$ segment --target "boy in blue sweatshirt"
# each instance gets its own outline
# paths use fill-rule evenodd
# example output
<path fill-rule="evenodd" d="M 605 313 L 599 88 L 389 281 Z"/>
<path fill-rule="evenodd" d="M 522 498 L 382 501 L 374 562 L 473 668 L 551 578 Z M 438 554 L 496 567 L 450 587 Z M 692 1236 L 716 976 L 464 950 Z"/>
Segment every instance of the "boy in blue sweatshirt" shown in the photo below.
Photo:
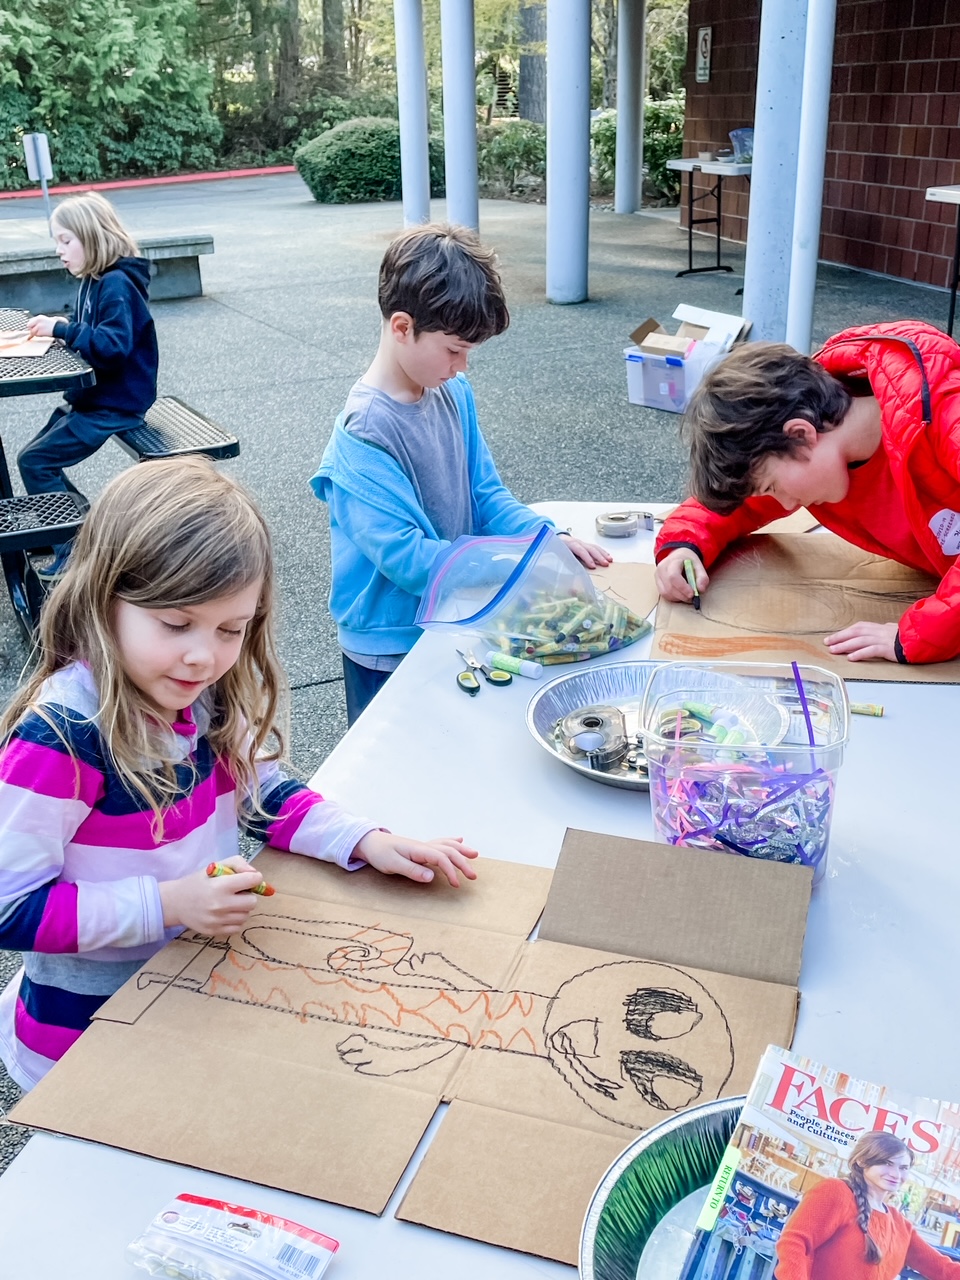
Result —
<path fill-rule="evenodd" d="M 536 530 L 545 520 L 517 501 L 502 483 L 478 425 L 472 389 L 464 374 L 470 351 L 507 328 L 509 316 L 494 257 L 468 229 L 445 225 L 424 225 L 405 231 L 389 245 L 380 268 L 378 297 L 382 318 L 380 343 L 372 364 L 352 389 L 311 484 L 317 497 L 329 505 L 332 559 L 330 606 L 342 651 L 348 721 L 351 725 L 421 635 L 413 620 L 435 558 L 460 535 L 519 535 Z M 590 569 L 611 561 L 603 549 L 569 538 L 569 549 Z"/>
<path fill-rule="evenodd" d="M 155 327 L 148 305 L 150 266 L 106 199 L 94 192 L 66 199 L 57 207 L 50 224 L 59 257 L 68 271 L 81 279 L 74 320 L 37 314 L 26 324 L 31 335 L 59 337 L 93 368 L 96 385 L 65 392 L 66 405 L 56 408 L 43 429 L 17 456 L 20 472 L 27 494 L 70 491 L 87 502 L 63 472 L 95 453 L 112 434 L 140 426 L 157 392 L 158 351 Z M 58 576 L 69 554 L 70 542 L 56 548 L 54 564 L 38 573 L 48 583 Z"/>

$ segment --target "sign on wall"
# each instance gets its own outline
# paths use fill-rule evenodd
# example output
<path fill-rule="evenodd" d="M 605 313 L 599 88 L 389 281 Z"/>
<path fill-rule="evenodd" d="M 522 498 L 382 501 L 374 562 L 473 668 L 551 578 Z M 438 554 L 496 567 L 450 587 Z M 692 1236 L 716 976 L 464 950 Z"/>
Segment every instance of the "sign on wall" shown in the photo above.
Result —
<path fill-rule="evenodd" d="M 697 35 L 695 79 L 697 83 L 707 83 L 710 79 L 712 36 L 712 27 L 699 28 Z"/>

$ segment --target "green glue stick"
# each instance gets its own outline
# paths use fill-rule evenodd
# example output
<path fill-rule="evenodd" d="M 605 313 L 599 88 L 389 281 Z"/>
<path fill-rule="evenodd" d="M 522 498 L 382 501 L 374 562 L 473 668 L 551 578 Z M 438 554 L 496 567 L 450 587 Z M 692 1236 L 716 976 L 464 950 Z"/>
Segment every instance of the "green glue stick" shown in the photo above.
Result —
<path fill-rule="evenodd" d="M 542 676 L 543 668 L 541 664 L 534 661 L 526 660 L 501 652 L 487 651 L 484 662 L 487 666 L 519 675 L 535 679 Z"/>

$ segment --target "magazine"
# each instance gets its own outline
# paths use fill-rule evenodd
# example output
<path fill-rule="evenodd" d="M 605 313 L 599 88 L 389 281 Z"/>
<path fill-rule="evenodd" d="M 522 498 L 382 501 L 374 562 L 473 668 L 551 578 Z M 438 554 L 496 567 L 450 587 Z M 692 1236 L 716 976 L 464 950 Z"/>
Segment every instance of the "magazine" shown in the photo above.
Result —
<path fill-rule="evenodd" d="M 786 1050 L 770 1046 L 763 1056 L 740 1118 L 698 1220 L 696 1233 L 681 1272 L 681 1280 L 770 1280 L 802 1274 L 848 1280 L 860 1273 L 869 1246 L 861 1222 L 866 1221 L 886 1264 L 880 1271 L 872 1264 L 861 1274 L 913 1277 L 941 1276 L 954 1268 L 960 1280 L 960 1105 L 908 1096 L 885 1086 L 860 1080 Z"/>

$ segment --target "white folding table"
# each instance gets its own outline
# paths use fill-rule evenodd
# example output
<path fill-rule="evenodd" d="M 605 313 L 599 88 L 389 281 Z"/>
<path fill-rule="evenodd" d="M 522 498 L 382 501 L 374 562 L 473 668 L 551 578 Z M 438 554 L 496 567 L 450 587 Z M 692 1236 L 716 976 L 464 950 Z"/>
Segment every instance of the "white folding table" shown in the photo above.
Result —
<path fill-rule="evenodd" d="M 688 174 L 688 268 L 676 273 L 677 277 L 699 273 L 718 271 L 732 272 L 733 267 L 721 263 L 722 186 L 724 178 L 742 176 L 749 180 L 753 164 L 730 161 L 711 161 L 687 158 L 667 161 L 666 168 Z M 693 243 L 694 227 L 703 225 L 716 225 L 716 265 L 693 267 Z M 696 171 L 716 178 L 715 184 L 699 196 L 693 197 L 693 175 Z M 711 196 L 715 199 L 715 213 L 711 216 L 694 218 L 694 204 Z"/>
<path fill-rule="evenodd" d="M 954 798 L 957 794 L 956 725 L 960 693 L 956 687 L 906 684 L 856 684 L 855 700 L 885 703 L 883 719 L 854 717 L 847 755 L 840 771 L 827 873 L 813 894 L 800 983 L 802 998 L 794 1048 L 860 1077 L 889 1082 L 904 1092 L 960 1100 L 960 1049 L 954 996 L 960 964 L 960 933 L 955 924 L 960 885 Z M 425 635 L 312 780 L 320 791 L 396 830 L 415 835 L 463 834 L 487 856 L 552 867 L 567 825 L 644 839 L 654 838 L 647 795 L 603 786 L 564 767 L 532 740 L 524 725 L 525 707 L 538 684 L 518 677 L 508 689 L 484 687 L 470 699 L 455 684 L 462 665 L 450 636 Z M 383 1218 L 82 1142 L 43 1135 L 34 1136 L 0 1179 L 0 1276 L 9 1280 L 134 1280 L 122 1248 L 169 1198 L 184 1190 L 245 1203 L 292 1218 L 341 1239 L 343 1249 L 329 1272 L 330 1280 L 535 1280 L 573 1280 L 571 1268 L 397 1221 L 391 1216 L 439 1121 L 435 1118 Z M 261 1081 L 233 1079 L 228 1061 L 215 1089 L 237 1091 L 237 1123 L 248 1127 L 252 1144 L 270 1116 L 256 1105 Z M 541 503 L 537 509 L 582 536 L 594 538 L 593 516 L 616 507 L 611 503 Z M 605 541 L 618 559 L 650 560 L 654 535 L 642 530 L 634 539 Z M 596 662 L 646 657 L 644 642 Z"/>

